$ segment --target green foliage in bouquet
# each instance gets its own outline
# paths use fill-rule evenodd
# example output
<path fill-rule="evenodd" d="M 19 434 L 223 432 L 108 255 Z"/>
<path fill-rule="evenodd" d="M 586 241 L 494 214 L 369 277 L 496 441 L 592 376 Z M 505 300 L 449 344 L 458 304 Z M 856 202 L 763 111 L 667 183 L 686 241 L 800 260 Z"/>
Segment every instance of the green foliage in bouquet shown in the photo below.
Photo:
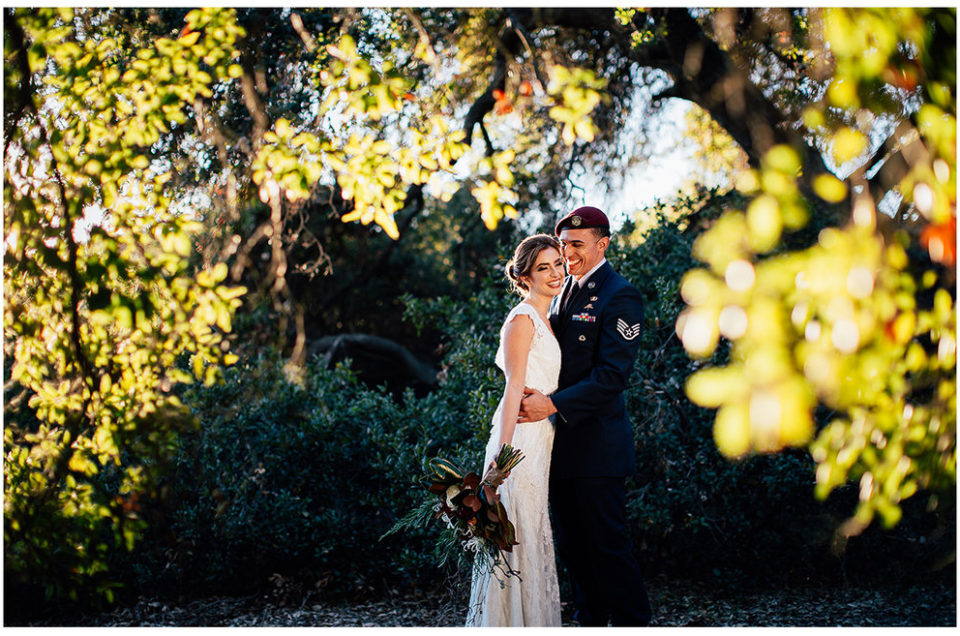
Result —
<path fill-rule="evenodd" d="M 393 526 L 383 537 L 399 532 L 418 529 L 427 526 L 433 521 L 440 520 L 444 528 L 438 540 L 436 551 L 440 556 L 440 565 L 455 561 L 458 566 L 465 565 L 465 555 L 486 556 L 491 569 L 500 571 L 506 576 L 519 576 L 519 572 L 512 569 L 504 557 L 504 552 L 512 552 L 513 546 L 518 544 L 515 529 L 496 491 L 498 483 L 523 460 L 522 451 L 503 443 L 495 459 L 498 475 L 485 475 L 483 480 L 474 472 L 468 472 L 446 459 L 434 457 L 427 462 L 430 470 L 419 480 L 429 493 L 424 500 Z M 474 559 L 474 567 L 483 567 L 483 562 Z"/>

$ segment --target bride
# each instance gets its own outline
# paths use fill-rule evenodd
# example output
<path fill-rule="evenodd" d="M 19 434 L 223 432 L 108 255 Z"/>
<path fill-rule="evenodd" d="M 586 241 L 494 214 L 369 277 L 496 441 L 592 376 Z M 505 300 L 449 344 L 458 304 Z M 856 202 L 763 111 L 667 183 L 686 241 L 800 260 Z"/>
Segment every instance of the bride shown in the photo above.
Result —
<path fill-rule="evenodd" d="M 492 573 L 488 557 L 479 553 L 474 564 L 467 626 L 560 626 L 560 603 L 551 525 L 548 515 L 548 479 L 554 431 L 549 419 L 516 425 L 524 386 L 549 394 L 556 390 L 561 358 L 560 348 L 546 319 L 550 303 L 560 292 L 565 275 L 559 242 L 551 236 L 540 234 L 525 238 L 516 248 L 513 260 L 507 263 L 506 272 L 515 289 L 524 299 L 509 312 L 500 331 L 500 343 L 495 362 L 505 373 L 506 384 L 503 396 L 494 417 L 484 462 L 488 467 L 485 477 L 504 478 L 493 460 L 502 444 L 511 444 L 526 455 L 497 490 L 509 518 L 515 526 L 518 545 L 505 555 L 508 568 L 519 571 L 519 577 L 506 577 L 502 580 Z"/>

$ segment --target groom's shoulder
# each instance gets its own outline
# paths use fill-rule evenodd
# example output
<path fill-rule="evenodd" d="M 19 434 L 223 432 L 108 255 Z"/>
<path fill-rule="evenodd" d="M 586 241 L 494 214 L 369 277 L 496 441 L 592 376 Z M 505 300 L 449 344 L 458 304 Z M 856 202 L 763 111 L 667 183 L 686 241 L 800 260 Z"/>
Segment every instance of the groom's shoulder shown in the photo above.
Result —
<path fill-rule="evenodd" d="M 639 291 L 625 278 L 611 266 L 609 274 L 605 285 L 606 289 L 611 296 L 619 293 L 626 293 L 632 295 L 639 295 Z"/>

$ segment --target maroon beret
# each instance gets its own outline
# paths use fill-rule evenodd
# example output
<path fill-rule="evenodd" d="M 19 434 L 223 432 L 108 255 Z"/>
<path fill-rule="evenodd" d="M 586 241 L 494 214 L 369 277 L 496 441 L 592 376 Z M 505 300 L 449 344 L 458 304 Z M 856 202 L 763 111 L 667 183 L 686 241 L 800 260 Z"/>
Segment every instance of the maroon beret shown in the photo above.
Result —
<path fill-rule="evenodd" d="M 596 207 L 584 206 L 576 209 L 558 221 L 555 227 L 555 234 L 558 236 L 563 228 L 568 227 L 575 229 L 598 227 L 602 227 L 609 228 L 609 222 L 605 213 Z"/>

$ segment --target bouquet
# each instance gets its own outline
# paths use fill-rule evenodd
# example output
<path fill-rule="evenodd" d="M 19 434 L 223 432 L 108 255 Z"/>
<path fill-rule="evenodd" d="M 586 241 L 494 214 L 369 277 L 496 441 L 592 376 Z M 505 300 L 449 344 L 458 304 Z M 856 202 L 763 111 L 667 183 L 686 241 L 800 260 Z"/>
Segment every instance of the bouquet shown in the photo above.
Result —
<path fill-rule="evenodd" d="M 448 460 L 440 458 L 428 460 L 429 471 L 418 481 L 428 492 L 423 502 L 391 528 L 384 537 L 403 529 L 426 526 L 436 519 L 443 524 L 444 532 L 440 544 L 453 544 L 458 547 L 457 553 L 469 552 L 488 556 L 491 567 L 500 569 L 507 576 L 520 576 L 518 572 L 507 566 L 504 552 L 512 552 L 513 545 L 518 545 L 515 529 L 496 491 L 497 487 L 511 470 L 523 459 L 522 451 L 503 443 L 495 459 L 497 468 L 488 472 L 482 480 L 475 472 L 466 472 Z"/>

